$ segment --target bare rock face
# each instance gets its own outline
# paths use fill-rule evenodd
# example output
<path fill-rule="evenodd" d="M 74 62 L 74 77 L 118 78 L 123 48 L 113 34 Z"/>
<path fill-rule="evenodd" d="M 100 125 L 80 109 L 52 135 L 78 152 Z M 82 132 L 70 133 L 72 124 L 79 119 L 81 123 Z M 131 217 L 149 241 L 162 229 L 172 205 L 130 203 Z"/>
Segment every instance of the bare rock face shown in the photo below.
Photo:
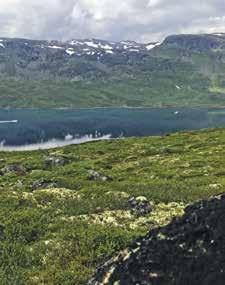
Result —
<path fill-rule="evenodd" d="M 183 218 L 175 219 L 167 226 L 150 231 L 148 235 L 135 241 L 130 247 L 106 263 L 101 267 L 99 267 L 93 279 L 89 281 L 88 285 L 100 285 L 104 284 L 121 285 L 156 285 L 166 285 L 170 284 L 177 285 L 209 285 L 213 284 L 220 285 L 225 284 L 225 193 L 224 195 L 207 200 L 199 202 L 187 207 Z"/>

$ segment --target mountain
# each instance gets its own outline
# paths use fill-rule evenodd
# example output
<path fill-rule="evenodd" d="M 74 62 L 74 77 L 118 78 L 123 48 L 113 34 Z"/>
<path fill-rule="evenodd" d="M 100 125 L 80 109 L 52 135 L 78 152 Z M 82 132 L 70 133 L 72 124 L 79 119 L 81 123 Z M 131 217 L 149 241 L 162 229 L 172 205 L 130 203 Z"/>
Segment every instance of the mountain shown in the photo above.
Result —
<path fill-rule="evenodd" d="M 112 42 L 95 39 L 60 41 L 44 41 L 21 39 L 0 38 L 0 107 L 86 107 L 109 106 L 213 106 L 225 105 L 225 34 L 201 34 L 199 35 L 176 35 L 167 37 L 162 43 L 156 42 L 145 44 L 130 41 Z"/>
<path fill-rule="evenodd" d="M 17 78 L 32 79 L 53 79 L 58 78 L 65 79 L 80 80 L 75 76 L 81 76 L 80 79 L 103 76 L 111 72 L 111 68 L 118 64 L 127 65 L 131 59 L 141 60 L 143 57 L 148 55 L 150 50 L 159 45 L 159 43 L 140 44 L 132 41 L 110 42 L 95 39 L 77 40 L 73 40 L 65 42 L 55 41 L 40 41 L 21 39 L 14 39 L 0 38 L 1 76 L 13 76 Z"/>

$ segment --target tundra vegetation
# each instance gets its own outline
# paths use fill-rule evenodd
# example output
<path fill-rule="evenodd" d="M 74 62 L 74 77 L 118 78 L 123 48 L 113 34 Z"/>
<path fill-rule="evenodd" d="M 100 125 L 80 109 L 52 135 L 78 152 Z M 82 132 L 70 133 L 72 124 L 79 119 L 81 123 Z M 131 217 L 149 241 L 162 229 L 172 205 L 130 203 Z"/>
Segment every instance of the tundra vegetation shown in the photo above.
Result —
<path fill-rule="evenodd" d="M 2 152 L 0 162 L 0 284 L 32 284 L 43 284 L 78 285 L 85 284 L 97 267 L 109 258 L 115 255 L 137 237 L 143 236 L 151 229 L 167 224 L 175 217 L 183 215 L 185 206 L 192 202 L 218 194 L 224 191 L 225 181 L 225 164 L 224 157 L 225 129 L 194 131 L 159 137 L 133 138 L 104 141 L 68 146 L 63 148 L 28 152 Z M 144 211 L 140 210 L 141 205 L 146 205 Z"/>

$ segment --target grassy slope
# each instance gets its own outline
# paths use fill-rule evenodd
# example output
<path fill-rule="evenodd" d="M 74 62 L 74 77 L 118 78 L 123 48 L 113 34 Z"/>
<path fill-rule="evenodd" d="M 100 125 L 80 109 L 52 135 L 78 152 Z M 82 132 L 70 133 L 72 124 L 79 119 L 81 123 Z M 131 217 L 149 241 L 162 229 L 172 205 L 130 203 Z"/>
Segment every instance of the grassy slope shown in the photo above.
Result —
<path fill-rule="evenodd" d="M 74 81 L 67 80 L 62 78 L 57 80 L 26 80 L 9 78 L 0 80 L 0 107 L 9 107 L 13 108 L 18 107 L 24 108 L 37 107 L 47 107 L 51 108 L 60 107 L 86 107 L 109 106 L 169 106 L 200 106 L 225 105 L 224 85 L 223 81 L 225 70 L 224 66 L 215 70 L 210 70 L 212 63 L 205 63 L 204 59 L 194 56 L 188 62 L 167 58 L 147 59 L 144 61 L 125 67 L 118 65 L 111 70 L 111 74 L 104 77 L 99 77 L 94 80 Z"/>
<path fill-rule="evenodd" d="M 224 156 L 225 130 L 215 130 L 189 133 L 176 134 L 164 137 L 137 138 L 89 143 L 82 145 L 76 145 L 54 150 L 16 153 L 1 153 L 0 168 L 13 163 L 21 163 L 27 170 L 27 175 L 21 176 L 13 172 L 0 177 L 0 284 L 67 284 L 83 284 L 90 276 L 96 266 L 123 248 L 135 237 L 145 233 L 150 228 L 168 223 L 173 216 L 182 215 L 184 206 L 193 201 L 211 196 L 224 191 L 225 181 L 225 165 Z M 150 216 L 143 219 L 130 215 L 127 202 L 130 196 L 146 196 L 153 204 L 154 211 Z M 59 182 L 58 189 L 31 190 L 32 183 L 40 178 L 44 178 Z M 64 166 L 48 167 L 45 163 L 45 157 L 51 154 L 68 157 L 70 162 Z M 111 177 L 113 181 L 89 181 L 88 176 L 88 169 L 92 169 L 100 173 Z"/>
<path fill-rule="evenodd" d="M 217 92 L 217 89 L 207 89 L 208 83 L 206 79 L 197 76 L 192 83 L 184 82 L 178 78 L 174 79 L 167 78 L 159 79 L 158 74 L 152 78 L 147 73 L 144 77 L 138 77 L 135 79 L 126 79 L 123 81 L 117 80 L 103 81 L 99 80 L 95 82 L 86 83 L 65 81 L 22 81 L 6 80 L 0 81 L 0 107 L 21 108 L 31 108 L 35 107 L 46 108 L 75 107 L 75 108 L 84 107 L 126 106 L 134 107 L 157 106 L 206 106 L 225 105 L 225 98 L 223 92 Z M 180 89 L 176 88 L 176 85 L 180 86 Z M 196 87 L 197 83 L 200 84 Z"/>

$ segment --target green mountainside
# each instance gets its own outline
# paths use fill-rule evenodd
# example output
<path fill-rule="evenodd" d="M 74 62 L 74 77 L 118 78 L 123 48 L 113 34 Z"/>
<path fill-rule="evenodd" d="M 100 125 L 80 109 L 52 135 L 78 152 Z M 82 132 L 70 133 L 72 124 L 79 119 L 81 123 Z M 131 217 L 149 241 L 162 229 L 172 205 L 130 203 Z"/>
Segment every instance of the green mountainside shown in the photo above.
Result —
<path fill-rule="evenodd" d="M 112 140 L 70 146 L 63 148 L 29 152 L 2 152 L 0 162 L 0 284 L 5 285 L 35 284 L 74 285 L 86 284 L 98 265 L 103 263 L 123 249 L 136 237 L 143 236 L 151 229 L 167 224 L 175 217 L 183 215 L 185 206 L 199 199 L 208 198 L 223 192 L 225 184 L 225 163 L 224 159 L 225 129 L 218 129 L 186 133 L 173 134 L 169 136 Z M 135 201 L 141 202 L 142 208 L 131 208 Z"/>
<path fill-rule="evenodd" d="M 75 40 L 66 42 L 52 41 L 38 41 L 22 39 L 0 39 L 0 107 L 86 107 L 109 106 L 220 106 L 225 106 L 225 34 L 204 34 L 200 35 L 185 35 L 169 36 L 161 43 L 140 44 L 128 41 L 115 43 L 98 40 Z"/>

